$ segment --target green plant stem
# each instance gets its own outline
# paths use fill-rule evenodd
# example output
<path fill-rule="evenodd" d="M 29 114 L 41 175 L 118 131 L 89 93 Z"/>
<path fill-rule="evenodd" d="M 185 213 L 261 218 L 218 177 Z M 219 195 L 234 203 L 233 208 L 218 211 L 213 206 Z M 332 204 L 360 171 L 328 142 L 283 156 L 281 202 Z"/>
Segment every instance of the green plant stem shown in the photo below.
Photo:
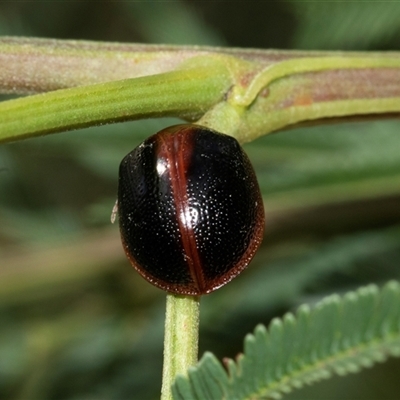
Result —
<path fill-rule="evenodd" d="M 177 374 L 181 374 L 186 375 L 188 368 L 196 363 L 198 359 L 198 346 L 200 301 L 200 297 L 192 296 L 184 296 L 167 293 L 164 347 L 164 358 L 161 400 L 172 400 L 171 386 Z"/>
<path fill-rule="evenodd" d="M 221 100 L 231 84 L 230 72 L 220 60 L 207 58 L 193 63 L 178 70 L 162 74 L 110 82 L 55 91 L 2 102 L 0 104 L 0 142 L 23 139 L 23 138 L 74 129 L 93 125 L 128 120 L 164 116 L 175 116 L 188 119 L 196 119 L 208 109 L 216 104 Z"/>

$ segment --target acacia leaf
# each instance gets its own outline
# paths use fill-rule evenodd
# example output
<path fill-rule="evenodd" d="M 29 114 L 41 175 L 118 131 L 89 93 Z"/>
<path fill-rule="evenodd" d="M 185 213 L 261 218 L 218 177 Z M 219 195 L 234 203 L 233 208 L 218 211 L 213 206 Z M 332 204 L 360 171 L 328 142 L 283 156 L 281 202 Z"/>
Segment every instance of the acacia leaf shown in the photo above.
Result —
<path fill-rule="evenodd" d="M 342 376 L 357 372 L 376 363 L 385 361 L 388 356 L 400 356 L 400 284 L 393 280 L 380 289 L 375 284 L 364 287 L 343 296 L 333 295 L 327 297 L 313 307 L 302 305 L 295 314 L 288 313 L 282 318 L 275 318 L 267 329 L 262 325 L 258 325 L 253 333 L 246 336 L 244 346 L 244 353 L 235 360 L 227 360 L 227 372 L 215 356 L 208 352 L 204 354 L 198 365 L 189 369 L 188 377 L 178 376 L 172 388 L 174 399 L 178 400 L 257 399 L 262 398 L 277 399 L 294 389 L 328 378 L 335 374 Z"/>

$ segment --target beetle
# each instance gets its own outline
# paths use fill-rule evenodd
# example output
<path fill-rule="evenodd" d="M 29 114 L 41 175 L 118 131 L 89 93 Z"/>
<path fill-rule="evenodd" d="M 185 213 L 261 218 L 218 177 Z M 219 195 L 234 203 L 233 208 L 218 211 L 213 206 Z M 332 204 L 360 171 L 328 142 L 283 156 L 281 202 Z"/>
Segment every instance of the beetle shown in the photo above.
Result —
<path fill-rule="evenodd" d="M 245 269 L 253 257 L 262 240 L 265 222 L 263 203 L 255 173 L 247 156 L 237 140 L 232 137 L 202 126 L 193 124 L 183 124 L 166 128 L 147 139 L 123 158 L 119 170 L 117 206 L 121 238 L 124 250 L 133 267 L 152 284 L 169 292 L 185 295 L 202 295 L 212 292 L 230 281 Z"/>

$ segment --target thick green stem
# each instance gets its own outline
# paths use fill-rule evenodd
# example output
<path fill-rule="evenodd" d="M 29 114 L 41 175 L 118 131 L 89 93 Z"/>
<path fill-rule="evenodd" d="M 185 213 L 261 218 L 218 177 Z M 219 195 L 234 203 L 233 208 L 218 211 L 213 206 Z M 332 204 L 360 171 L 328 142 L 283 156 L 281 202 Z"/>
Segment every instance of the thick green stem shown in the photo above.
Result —
<path fill-rule="evenodd" d="M 177 374 L 186 374 L 189 367 L 195 364 L 198 358 L 199 315 L 199 310 L 200 298 L 193 296 L 181 296 L 168 293 L 167 298 L 165 328 L 164 351 L 163 379 L 162 384 L 161 400 L 172 400 L 171 386 Z"/>

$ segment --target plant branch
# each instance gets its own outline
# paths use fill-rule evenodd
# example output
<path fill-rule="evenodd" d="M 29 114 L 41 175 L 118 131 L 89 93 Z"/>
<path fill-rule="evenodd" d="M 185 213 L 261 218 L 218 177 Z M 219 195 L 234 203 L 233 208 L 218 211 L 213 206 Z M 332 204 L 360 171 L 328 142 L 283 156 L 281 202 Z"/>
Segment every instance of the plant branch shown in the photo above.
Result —
<path fill-rule="evenodd" d="M 274 65 L 274 73 L 277 72 L 275 65 L 288 60 L 295 60 L 295 65 L 304 58 L 310 59 L 306 63 L 310 64 L 314 58 L 336 58 L 341 62 L 351 57 L 354 63 L 360 63 L 357 59 L 379 60 L 383 57 L 395 60 L 400 60 L 400 52 L 354 52 L 320 51 L 276 50 L 234 48 L 202 46 L 184 46 L 137 44 L 84 41 L 15 37 L 0 37 L 0 92 L 22 94 L 43 92 L 71 87 L 152 75 L 173 71 L 179 67 L 181 63 L 194 57 L 216 55 L 228 55 L 244 61 L 255 63 L 259 66 L 258 71 L 262 70 L 269 66 Z"/>
<path fill-rule="evenodd" d="M 400 115 L 400 52 L 371 53 L 365 52 L 310 52 L 220 48 L 189 46 L 173 46 L 105 43 L 16 38 L 2 38 L 0 42 L 0 91 L 18 93 L 39 92 L 81 85 L 92 85 L 58 90 L 46 94 L 0 103 L 0 141 L 9 141 L 31 136 L 123 120 L 165 116 L 174 116 L 193 121 L 234 136 L 243 143 L 268 133 L 297 125 L 358 117 L 367 119 Z"/>
<path fill-rule="evenodd" d="M 181 296 L 168 293 L 167 299 L 165 329 L 164 350 L 163 381 L 162 385 L 161 400 L 172 400 L 171 386 L 178 374 L 186 375 L 189 367 L 195 365 L 198 360 L 198 346 L 200 301 L 200 297 L 190 296 Z"/>

